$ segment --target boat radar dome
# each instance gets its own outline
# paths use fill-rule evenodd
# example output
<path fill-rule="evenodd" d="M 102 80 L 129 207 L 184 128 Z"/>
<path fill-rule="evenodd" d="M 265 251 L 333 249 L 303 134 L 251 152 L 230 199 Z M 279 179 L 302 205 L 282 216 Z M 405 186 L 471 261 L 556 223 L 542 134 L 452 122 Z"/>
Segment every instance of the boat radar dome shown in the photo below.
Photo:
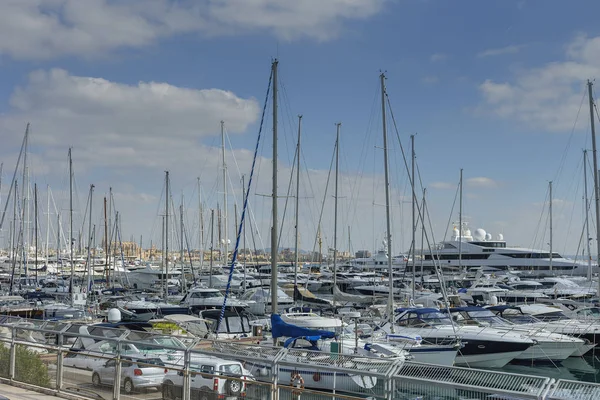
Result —
<path fill-rule="evenodd" d="M 115 308 L 111 308 L 108 312 L 107 318 L 108 322 L 113 323 L 117 323 L 121 321 L 121 312 L 119 309 Z"/>
<path fill-rule="evenodd" d="M 486 241 L 488 241 L 492 240 L 492 235 L 490 233 L 486 233 L 485 238 Z"/>
<path fill-rule="evenodd" d="M 498 240 L 502 241 L 503 240 L 504 240 L 503 234 L 498 234 Z"/>
<path fill-rule="evenodd" d="M 482 241 L 486 239 L 486 231 L 483 229 L 479 228 L 477 229 L 476 229 L 473 235 L 474 239 L 478 241 Z"/>

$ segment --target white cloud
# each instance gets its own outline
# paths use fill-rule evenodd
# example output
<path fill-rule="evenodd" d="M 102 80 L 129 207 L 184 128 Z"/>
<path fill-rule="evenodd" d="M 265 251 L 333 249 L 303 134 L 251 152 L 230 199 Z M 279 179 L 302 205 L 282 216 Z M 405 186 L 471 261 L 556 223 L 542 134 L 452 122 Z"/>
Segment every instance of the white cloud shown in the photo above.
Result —
<path fill-rule="evenodd" d="M 38 143 L 43 146 L 58 147 L 73 145 L 92 150 L 90 160 L 101 160 L 106 157 L 114 157 L 116 163 L 140 165 L 157 162 L 142 155 L 157 149 L 163 151 L 195 143 L 199 138 L 214 134 L 221 120 L 227 121 L 228 131 L 235 133 L 242 132 L 257 119 L 259 108 L 255 99 L 241 99 L 231 92 L 218 89 L 188 89 L 157 82 L 141 82 L 136 85 L 128 85 L 112 82 L 99 78 L 73 76 L 61 68 L 48 71 L 39 70 L 30 74 L 27 85 L 16 89 L 10 99 L 12 113 L 0 119 L 0 125 L 4 130 L 21 132 L 24 126 L 23 121 L 30 121 L 38 135 Z"/>
<path fill-rule="evenodd" d="M 466 179 L 466 186 L 474 188 L 494 188 L 498 186 L 497 182 L 490 178 L 486 177 L 472 177 L 474 178 L 470 178 Z"/>
<path fill-rule="evenodd" d="M 600 37 L 590 38 L 583 36 L 578 36 L 566 49 L 565 60 L 552 62 L 540 67 L 518 71 L 511 82 L 498 82 L 488 79 L 478 87 L 488 106 L 478 111 L 490 111 L 500 117 L 514 119 L 531 126 L 553 131 L 570 131 L 576 119 L 585 91 L 585 79 L 600 75 Z M 585 119 L 579 118 L 580 123 Z"/>
<path fill-rule="evenodd" d="M 430 187 L 434 189 L 439 189 L 444 190 L 455 189 L 457 188 L 457 184 L 455 183 L 441 182 L 432 182 L 432 183 L 428 185 Z"/>
<path fill-rule="evenodd" d="M 430 56 L 430 61 L 433 62 L 437 62 L 446 60 L 448 57 L 446 54 L 442 53 L 435 53 Z"/>
<path fill-rule="evenodd" d="M 477 54 L 477 58 L 482 58 L 502 55 L 511 54 L 515 54 L 525 47 L 524 45 L 510 45 L 502 48 L 498 48 L 488 49 Z"/>
<path fill-rule="evenodd" d="M 183 34 L 222 35 L 260 31 L 265 31 L 287 40 L 305 37 L 318 40 L 327 40 L 336 37 L 342 30 L 346 20 L 367 18 L 381 11 L 385 0 L 330 0 L 325 2 L 314 0 L 295 1 L 281 0 L 137 0 L 119 1 L 97 0 L 5 0 L 0 3 L 0 53 L 16 59 L 45 59 L 66 55 L 73 56 L 98 57 L 114 50 L 144 47 L 155 43 L 162 38 Z"/>
<path fill-rule="evenodd" d="M 208 144 L 219 136 L 220 119 L 225 120 L 228 135 L 234 144 L 237 135 L 248 134 L 255 135 L 253 128 L 261 109 L 255 100 L 241 98 L 233 93 L 217 89 L 193 89 L 177 87 L 167 83 L 141 82 L 136 85 L 128 85 L 99 78 L 75 76 L 64 70 L 35 71 L 23 86 L 14 90 L 10 100 L 11 109 L 0 117 L 0 130 L 3 134 L 3 144 L 0 148 L 0 158 L 5 164 L 4 176 L 9 177 L 15 164 L 26 121 L 31 121 L 30 150 L 28 161 L 32 181 L 45 190 L 46 183 L 50 185 L 64 217 L 68 208 L 67 150 L 72 145 L 77 194 L 75 224 L 81 227 L 89 183 L 95 184 L 94 220 L 98 227 L 103 226 L 101 199 L 112 186 L 116 205 L 123 219 L 123 236 L 143 233 L 145 240 L 160 243 L 160 216 L 163 212 L 164 196 L 161 201 L 165 169 L 170 171 L 173 198 L 178 207 L 181 193 L 185 192 L 191 221 L 199 221 L 191 216 L 197 208 L 196 177 L 200 177 L 207 206 L 213 208 L 222 201 L 220 149 Z M 357 248 L 377 248 L 385 230 L 384 192 L 380 175 L 351 176 L 340 173 L 340 233 L 347 225 L 370 228 L 353 231 L 352 241 Z M 329 172 L 321 170 L 303 170 L 302 182 L 303 200 L 301 207 L 301 246 L 306 249 L 312 248 Z M 268 247 L 271 199 L 256 195 L 271 193 L 271 169 L 270 150 L 267 145 L 258 159 L 251 200 L 254 217 L 253 229 L 263 236 L 262 243 L 256 238 L 258 247 Z M 241 198 L 237 168 L 248 177 L 254 151 L 235 148 L 227 151 L 227 161 L 231 183 L 229 187 L 230 238 L 233 242 L 233 202 Z M 330 185 L 321 226 L 325 249 L 332 245 L 333 209 L 332 189 Z M 280 210 L 283 210 L 290 171 L 289 162 L 282 157 L 278 167 L 279 175 Z M 400 220 L 394 227 L 394 251 L 405 250 L 406 242 L 402 243 L 401 231 L 407 232 L 407 220 Z M 280 243 L 287 245 L 293 243 L 292 215 L 289 206 Z M 392 198 L 398 200 L 404 196 L 392 187 Z M 6 200 L 8 185 L 3 185 L 1 197 Z M 400 212 L 400 207 L 393 207 L 394 214 Z M 189 228 L 194 233 L 193 222 L 189 222 Z M 333 151 L 333 138 L 329 143 Z"/>
<path fill-rule="evenodd" d="M 434 75 L 430 75 L 422 78 L 422 82 L 425 84 L 434 84 L 438 82 L 439 80 L 440 79 L 436 76 Z"/>

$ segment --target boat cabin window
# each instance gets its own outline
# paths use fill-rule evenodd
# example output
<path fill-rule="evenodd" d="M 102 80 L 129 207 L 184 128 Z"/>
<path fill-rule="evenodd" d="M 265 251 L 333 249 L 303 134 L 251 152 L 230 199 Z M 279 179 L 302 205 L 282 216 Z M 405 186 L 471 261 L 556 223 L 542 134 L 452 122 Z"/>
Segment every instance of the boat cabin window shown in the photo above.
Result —
<path fill-rule="evenodd" d="M 483 310 L 479 311 L 468 311 L 467 314 L 469 317 L 477 321 L 485 323 L 491 325 L 509 325 L 506 321 L 501 318 L 497 316 L 489 310 Z"/>
<path fill-rule="evenodd" d="M 585 308 L 587 309 L 583 309 L 576 312 L 578 314 L 576 315 L 587 317 L 592 316 L 596 317 L 600 315 L 600 309 L 596 308 Z"/>
<path fill-rule="evenodd" d="M 431 312 L 429 313 L 423 313 L 419 314 L 415 313 L 407 313 L 402 316 L 397 320 L 397 324 L 401 326 L 423 327 L 433 325 L 450 324 L 449 318 L 445 315 L 439 312 Z"/>
<path fill-rule="evenodd" d="M 535 323 L 539 323 L 540 321 L 534 317 L 530 315 L 518 314 L 503 314 L 502 317 L 516 324 L 524 324 Z"/>
<path fill-rule="evenodd" d="M 536 316 L 539 320 L 547 322 L 548 321 L 557 321 L 566 319 L 570 319 L 561 311 L 557 311 L 559 312 L 554 312 L 546 314 Z"/>
<path fill-rule="evenodd" d="M 483 247 L 494 248 L 506 248 L 506 242 L 490 241 L 476 242 L 478 241 L 472 241 L 468 243 L 475 245 Z"/>
<path fill-rule="evenodd" d="M 195 292 L 191 293 L 190 297 L 193 298 L 214 298 L 223 297 L 221 293 L 216 291 L 212 291 L 214 292 Z"/>

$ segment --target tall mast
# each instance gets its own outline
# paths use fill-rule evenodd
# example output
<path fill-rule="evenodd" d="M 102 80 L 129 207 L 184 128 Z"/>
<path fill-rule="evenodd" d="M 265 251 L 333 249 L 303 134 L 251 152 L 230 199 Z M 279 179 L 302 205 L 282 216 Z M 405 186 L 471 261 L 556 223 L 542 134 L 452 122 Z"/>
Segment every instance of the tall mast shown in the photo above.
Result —
<path fill-rule="evenodd" d="M 593 164 L 594 170 L 594 188 L 595 202 L 596 224 L 597 230 L 600 232 L 600 196 L 598 170 L 597 154 L 595 130 L 594 107 L 594 101 L 592 91 L 593 83 L 588 80 L 588 93 L 590 114 L 592 141 Z M 597 247 L 596 249 L 597 253 L 596 264 L 600 266 L 600 233 L 597 233 L 596 236 Z M 600 293 L 600 277 L 598 284 L 599 284 L 598 293 Z"/>
<path fill-rule="evenodd" d="M 336 156 L 335 178 L 334 211 L 334 239 L 333 268 L 333 274 L 334 288 L 337 284 L 337 245 L 338 205 L 338 191 L 339 169 L 339 139 L 340 133 L 341 123 L 336 123 L 336 143 L 335 147 L 336 151 L 335 158 Z M 334 298 L 334 304 L 335 302 L 335 296 Z"/>
<path fill-rule="evenodd" d="M 381 88 L 382 125 L 383 142 L 385 179 L 386 213 L 386 225 L 387 247 L 387 257 L 389 276 L 389 292 L 388 301 L 390 326 L 393 334 L 393 312 L 394 308 L 393 303 L 393 277 L 392 254 L 391 226 L 390 209 L 389 170 L 387 136 L 386 115 L 385 98 L 386 94 L 385 81 L 385 73 L 380 74 Z"/>
<path fill-rule="evenodd" d="M 552 181 L 550 181 L 549 184 L 549 231 L 550 235 L 549 246 L 550 253 L 549 258 L 549 271 L 553 270 L 552 264 L 553 258 L 553 219 L 552 204 L 553 200 L 552 191 Z"/>
<path fill-rule="evenodd" d="M 462 214 L 462 208 L 463 200 L 462 202 L 463 190 L 463 170 L 461 167 L 460 172 L 459 189 L 460 187 L 459 196 L 459 227 L 458 258 L 458 262 L 459 272 L 462 268 L 462 243 L 463 237 Z"/>
<path fill-rule="evenodd" d="M 204 255 L 204 227 L 203 212 L 201 192 L 200 178 L 198 176 L 197 180 L 198 190 L 198 195 L 199 217 L 199 251 L 200 271 L 203 267 Z"/>
<path fill-rule="evenodd" d="M 21 229 L 23 250 L 22 257 L 22 266 L 23 264 L 26 278 L 28 277 L 28 250 L 29 228 L 26 224 L 30 222 L 29 209 L 29 186 L 28 177 L 27 156 L 28 138 L 29 130 L 27 130 L 25 136 L 25 142 L 23 158 L 23 164 L 22 193 L 23 209 L 22 207 Z"/>
<path fill-rule="evenodd" d="M 411 176 L 411 183 L 412 201 L 411 199 L 412 207 L 412 242 L 411 246 L 412 252 L 412 298 L 414 300 L 416 296 L 415 291 L 416 259 L 416 237 L 415 239 L 416 231 L 416 202 L 417 202 L 415 190 L 415 154 L 414 143 L 415 135 L 411 135 L 411 159 L 412 163 Z"/>
<path fill-rule="evenodd" d="M 297 147 L 296 180 L 296 188 L 295 211 L 295 251 L 294 274 L 294 298 L 296 295 L 296 289 L 298 285 L 297 278 L 298 271 L 299 253 L 299 191 L 300 169 L 301 131 L 301 127 L 302 115 L 298 115 L 298 130 Z"/>
<path fill-rule="evenodd" d="M 278 216 L 277 203 L 278 199 L 277 176 L 277 165 L 278 161 L 277 144 L 278 137 L 277 132 L 278 123 L 277 116 L 278 79 L 277 74 L 278 60 L 276 59 L 272 62 L 273 97 L 272 101 L 273 113 L 273 137 L 272 150 L 273 154 L 272 167 L 272 220 L 271 243 L 271 307 L 272 313 L 278 313 L 278 302 L 277 293 L 278 289 L 277 278 L 278 250 Z M 274 345 L 277 339 L 273 339 Z"/>
<path fill-rule="evenodd" d="M 114 260 L 115 259 L 111 260 L 111 253 L 113 252 L 112 241 L 113 230 L 112 223 L 112 206 L 113 202 L 112 191 L 112 187 L 109 187 L 108 211 L 108 232 L 110 233 L 109 238 L 108 246 L 107 246 L 109 250 L 108 259 L 108 263 L 107 268 L 111 269 L 110 268 L 111 261 L 114 265 Z M 116 275 L 115 270 L 113 267 L 113 275 Z"/>
<path fill-rule="evenodd" d="M 92 239 L 92 215 L 93 193 L 95 187 L 92 183 L 90 186 L 89 201 L 89 210 L 88 233 L 87 259 L 88 270 L 87 289 L 88 295 L 90 292 L 92 281 L 92 259 L 91 255 Z"/>
<path fill-rule="evenodd" d="M 110 287 L 109 266 L 109 248 L 108 244 L 109 242 L 108 235 L 107 212 L 107 199 L 105 195 L 103 204 L 104 216 L 104 239 L 105 261 L 105 273 L 106 277 L 107 287 Z"/>
<path fill-rule="evenodd" d="M 13 215 L 12 244 L 12 248 L 15 250 L 12 250 L 12 272 L 11 276 L 9 294 L 13 295 L 14 278 L 16 266 L 16 260 L 18 252 L 18 236 L 16 236 L 16 227 L 17 209 L 18 195 L 17 197 L 18 189 L 18 184 L 16 180 L 14 182 L 14 190 L 13 211 Z"/>
<path fill-rule="evenodd" d="M 242 227 L 243 231 L 243 243 L 244 253 L 243 276 L 243 289 L 246 293 L 247 285 L 247 256 L 248 256 L 247 252 L 246 243 L 246 225 L 245 220 Z M 246 200 L 245 179 L 245 175 L 242 175 L 242 194 L 243 198 L 242 200 L 242 204 L 246 204 Z"/>
<path fill-rule="evenodd" d="M 56 254 L 57 272 L 60 265 L 60 272 L 63 273 L 62 264 L 60 260 L 60 235 L 61 231 L 60 216 L 60 212 L 58 212 L 57 215 L 57 245 Z"/>
<path fill-rule="evenodd" d="M 588 264 L 588 279 L 591 283 L 592 276 L 591 253 L 590 246 L 589 223 L 589 206 L 588 202 L 587 171 L 587 150 L 584 150 L 583 153 L 584 161 L 583 159 L 584 182 L 584 195 L 585 199 L 584 204 L 586 236 L 586 241 Z"/>
<path fill-rule="evenodd" d="M 182 194 L 180 209 L 180 257 L 182 280 L 183 291 L 184 295 L 187 291 L 187 288 L 185 276 L 184 251 L 184 225 L 183 218 L 184 214 L 183 210 L 184 198 Z"/>
<path fill-rule="evenodd" d="M 223 239 L 224 259 L 223 265 L 226 266 L 228 263 L 228 241 L 227 218 L 227 169 L 225 155 L 225 142 L 224 125 L 224 121 L 221 121 L 221 128 L 222 150 L 223 179 L 223 223 L 224 235 Z"/>
<path fill-rule="evenodd" d="M 168 260 L 169 252 L 168 247 L 169 231 L 168 227 L 169 211 L 169 171 L 165 171 L 165 255 L 164 266 L 165 264 L 164 273 L 165 273 L 164 278 L 165 287 L 164 300 L 167 301 L 168 297 Z"/>
<path fill-rule="evenodd" d="M 213 255 L 214 247 L 214 209 L 211 209 L 211 217 L 210 221 L 211 227 L 211 238 L 210 255 L 209 276 L 209 287 L 212 288 L 212 281 L 213 263 L 214 259 Z"/>
<path fill-rule="evenodd" d="M 45 249 L 45 253 L 46 263 L 50 262 L 49 261 L 49 247 L 50 219 L 50 192 L 49 185 L 47 185 L 47 211 L 46 232 Z"/>
<path fill-rule="evenodd" d="M 37 187 L 37 182 L 34 185 L 34 232 L 35 238 L 34 236 L 35 244 L 34 242 L 35 248 L 35 281 L 37 287 L 38 279 L 38 210 Z"/>
<path fill-rule="evenodd" d="M 73 181 L 72 158 L 72 148 L 69 148 L 68 154 L 69 162 L 69 218 L 70 228 L 69 245 L 70 253 L 71 275 L 70 284 L 71 306 L 74 306 L 74 272 L 73 249 Z"/>
<path fill-rule="evenodd" d="M 3 163 L 0 163 L 0 205 L 2 204 L 1 200 L 2 186 L 3 167 Z"/>

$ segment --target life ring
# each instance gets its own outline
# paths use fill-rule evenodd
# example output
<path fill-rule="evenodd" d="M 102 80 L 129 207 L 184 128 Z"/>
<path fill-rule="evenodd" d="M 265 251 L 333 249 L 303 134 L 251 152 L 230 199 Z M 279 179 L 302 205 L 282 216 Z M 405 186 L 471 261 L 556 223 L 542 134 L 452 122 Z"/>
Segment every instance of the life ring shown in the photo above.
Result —
<path fill-rule="evenodd" d="M 304 389 L 304 380 L 300 374 L 295 371 L 291 373 L 291 377 L 290 386 L 292 386 L 292 394 L 295 396 L 299 396 L 302 392 Z"/>
<path fill-rule="evenodd" d="M 315 382 L 319 382 L 321 380 L 321 376 L 319 372 L 315 372 L 313 375 L 313 379 Z"/>

